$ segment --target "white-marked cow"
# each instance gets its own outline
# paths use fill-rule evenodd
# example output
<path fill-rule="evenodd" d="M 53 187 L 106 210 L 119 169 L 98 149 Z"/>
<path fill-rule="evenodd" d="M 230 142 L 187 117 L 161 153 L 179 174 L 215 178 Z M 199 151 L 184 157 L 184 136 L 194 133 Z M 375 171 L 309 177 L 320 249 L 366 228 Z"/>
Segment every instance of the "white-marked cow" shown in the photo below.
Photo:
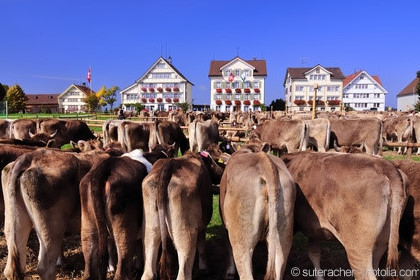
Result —
<path fill-rule="evenodd" d="M 299 151 L 305 151 L 307 147 L 308 142 L 309 132 L 308 128 L 305 122 L 301 120 L 268 120 L 262 124 L 258 124 L 256 128 L 250 133 L 249 137 L 250 139 L 255 138 L 268 143 L 273 151 L 277 154 L 282 150 L 286 149 L 288 153 Z"/>
<path fill-rule="evenodd" d="M 227 229 L 235 263 L 240 279 L 253 279 L 252 270 L 252 256 L 257 243 L 262 240 L 267 240 L 268 259 L 265 279 L 282 279 L 290 250 L 293 242 L 293 211 L 296 192 L 294 182 L 285 165 L 280 158 L 268 154 L 262 151 L 254 153 L 245 146 L 232 155 L 226 166 L 220 185 L 220 208 L 223 221 Z M 232 262 L 232 253 L 230 249 L 230 263 L 225 278 L 229 278 L 234 275 L 235 268 Z"/>
<path fill-rule="evenodd" d="M 7 165 L 2 172 L 2 181 L 5 206 L 5 222 L 4 231 L 8 248 L 7 264 L 3 272 L 7 279 L 24 279 L 24 273 L 26 258 L 26 245 L 30 231 L 34 228 L 37 234 L 40 246 L 38 267 L 37 271 L 42 280 L 56 279 L 56 268 L 55 264 L 60 254 L 63 237 L 65 232 L 80 232 L 80 208 L 79 183 L 83 176 L 88 172 L 92 165 L 108 157 L 107 153 L 95 151 L 79 154 L 43 149 L 37 149 L 36 151 L 24 154 L 15 161 Z"/>
<path fill-rule="evenodd" d="M 189 152 L 178 158 L 158 160 L 154 165 L 151 172 L 143 181 L 142 185 L 144 205 L 144 233 L 145 265 L 142 280 L 155 279 L 159 247 L 162 243 L 162 252 L 160 266 L 160 279 L 170 279 L 170 261 L 168 260 L 167 239 L 171 238 L 178 255 L 179 268 L 177 279 L 192 279 L 192 272 L 197 246 L 199 255 L 199 269 L 207 269 L 204 258 L 205 232 L 212 215 L 212 193 L 211 182 L 219 183 L 223 170 L 214 163 L 209 157 L 205 157 Z"/>
<path fill-rule="evenodd" d="M 309 255 L 316 269 L 320 269 L 320 254 L 319 241 L 326 239 L 336 239 L 344 246 L 350 266 L 353 270 L 355 279 L 376 279 L 374 269 L 378 269 L 380 260 L 387 250 L 387 269 L 397 269 L 398 263 L 398 249 L 400 220 L 406 203 L 408 182 L 405 174 L 401 172 L 390 162 L 378 157 L 362 154 L 322 153 L 302 152 L 281 156 L 297 186 L 297 192 L 295 208 L 295 227 L 309 237 Z"/>
<path fill-rule="evenodd" d="M 359 119 L 330 119 L 330 148 L 333 148 L 334 140 L 338 147 L 359 145 L 369 154 L 377 155 L 382 148 L 382 121 L 376 118 L 363 118 Z"/>
<path fill-rule="evenodd" d="M 118 261 L 114 279 L 131 279 L 130 275 L 133 271 L 133 258 L 135 254 L 136 242 L 139 238 L 143 215 L 143 204 L 141 183 L 152 167 L 153 163 L 160 158 L 166 158 L 172 147 L 157 145 L 152 152 L 143 154 L 140 150 L 134 150 L 119 157 L 112 157 L 105 160 L 94 167 L 85 175 L 80 183 L 80 189 L 82 216 L 81 238 L 85 262 L 85 268 L 83 279 L 106 279 L 106 271 L 108 260 L 108 238 L 112 238 L 115 242 Z M 141 253 L 138 257 L 142 257 Z"/>

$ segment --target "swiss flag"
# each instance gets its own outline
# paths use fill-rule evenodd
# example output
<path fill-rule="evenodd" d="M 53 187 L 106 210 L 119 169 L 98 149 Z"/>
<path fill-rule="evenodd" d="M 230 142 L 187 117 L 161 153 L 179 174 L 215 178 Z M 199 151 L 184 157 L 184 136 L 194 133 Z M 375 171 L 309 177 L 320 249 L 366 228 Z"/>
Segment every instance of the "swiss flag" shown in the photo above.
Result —
<path fill-rule="evenodd" d="M 233 82 L 233 81 L 235 77 L 235 75 L 231 72 L 229 76 L 228 77 L 229 82 Z"/>
<path fill-rule="evenodd" d="M 92 75 L 91 70 L 91 69 L 89 66 L 86 78 L 89 83 L 91 82 Z"/>

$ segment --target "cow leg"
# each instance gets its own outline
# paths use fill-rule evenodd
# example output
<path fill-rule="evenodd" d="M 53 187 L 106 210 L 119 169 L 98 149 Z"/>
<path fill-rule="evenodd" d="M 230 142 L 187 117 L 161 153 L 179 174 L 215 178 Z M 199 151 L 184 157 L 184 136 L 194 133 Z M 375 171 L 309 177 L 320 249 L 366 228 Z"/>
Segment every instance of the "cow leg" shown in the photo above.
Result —
<path fill-rule="evenodd" d="M 225 275 L 225 279 L 234 279 L 236 274 L 236 269 L 233 256 L 232 247 L 229 241 L 227 241 L 228 255 L 228 261 L 227 270 Z"/>
<path fill-rule="evenodd" d="M 197 245 L 197 232 L 195 229 L 194 231 L 184 232 L 186 231 L 180 232 L 179 236 L 174 236 L 174 244 L 177 251 L 179 266 L 178 274 L 176 280 L 192 280 L 192 273 Z"/>
<path fill-rule="evenodd" d="M 143 241 L 144 255 L 144 270 L 142 275 L 141 280 L 151 280 L 156 279 L 157 275 L 156 271 L 159 247 L 161 242 L 161 238 L 159 224 L 158 213 L 154 210 L 158 207 L 155 203 L 151 203 L 148 201 L 154 199 L 148 199 L 146 194 L 144 201 L 144 206 L 145 212 L 143 216 L 143 221 L 144 237 Z M 148 188 L 148 186 L 145 188 L 144 189 Z"/>
<path fill-rule="evenodd" d="M 198 234 L 197 249 L 198 247 L 198 255 L 199 259 L 198 264 L 199 270 L 205 271 L 209 269 L 208 268 L 207 262 L 205 256 L 205 230 L 201 230 Z"/>
<path fill-rule="evenodd" d="M 130 219 L 124 219 L 123 217 L 119 217 L 116 219 L 113 218 L 111 222 L 113 227 L 113 234 L 118 255 L 118 259 L 116 272 L 114 278 L 117 279 L 129 279 L 129 274 L 133 272 L 133 259 L 135 250 L 135 246 L 137 234 L 139 229 L 135 223 L 128 221 L 132 219 L 132 215 L 127 215 Z"/>
<path fill-rule="evenodd" d="M 309 240 L 308 245 L 308 255 L 313 265 L 315 270 L 321 270 L 321 264 L 320 266 L 321 256 L 321 250 L 319 242 L 314 240 Z M 316 280 L 324 280 L 324 277 L 320 276 L 316 276 Z"/>
<path fill-rule="evenodd" d="M 7 279 L 23 279 L 23 273 L 25 272 L 26 258 L 26 247 L 32 227 L 32 223 L 20 197 L 16 199 L 18 202 L 11 204 L 9 197 L 6 193 L 4 197 L 5 201 L 5 213 L 4 232 L 6 240 L 8 252 L 6 266 L 4 270 L 4 274 Z M 4 184 L 2 189 L 5 189 Z"/>
<path fill-rule="evenodd" d="M 360 246 L 355 246 L 355 244 L 351 245 L 355 248 L 346 248 L 345 247 L 350 266 L 353 271 L 355 279 L 360 280 L 376 280 L 376 278 L 372 264 L 373 262 L 373 254 L 372 250 L 364 249 Z"/>

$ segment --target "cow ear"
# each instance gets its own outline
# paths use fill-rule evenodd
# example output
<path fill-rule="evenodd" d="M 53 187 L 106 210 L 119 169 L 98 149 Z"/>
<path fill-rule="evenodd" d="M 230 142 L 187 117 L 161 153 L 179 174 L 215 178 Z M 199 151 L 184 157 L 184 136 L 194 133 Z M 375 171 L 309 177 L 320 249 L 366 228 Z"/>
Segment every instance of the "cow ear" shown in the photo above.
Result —
<path fill-rule="evenodd" d="M 77 149 L 78 148 L 77 143 L 73 142 L 75 141 L 70 140 L 70 144 L 73 149 Z"/>
<path fill-rule="evenodd" d="M 266 152 L 264 153 L 269 153 L 270 151 L 270 146 L 267 142 L 263 142 L 261 147 L 261 151 Z"/>

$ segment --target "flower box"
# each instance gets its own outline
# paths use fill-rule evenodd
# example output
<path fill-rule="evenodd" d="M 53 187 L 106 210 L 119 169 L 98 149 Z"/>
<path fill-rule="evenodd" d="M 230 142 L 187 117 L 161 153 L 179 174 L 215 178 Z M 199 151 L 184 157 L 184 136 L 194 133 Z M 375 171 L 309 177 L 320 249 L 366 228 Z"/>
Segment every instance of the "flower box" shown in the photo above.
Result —
<path fill-rule="evenodd" d="M 240 88 L 236 88 L 235 91 L 237 93 L 241 93 L 241 89 Z"/>
<path fill-rule="evenodd" d="M 245 105 L 250 105 L 251 104 L 250 100 L 244 100 L 243 103 Z"/>
<path fill-rule="evenodd" d="M 232 101 L 230 100 L 225 100 L 225 104 L 228 105 L 232 105 Z"/>
<path fill-rule="evenodd" d="M 244 91 L 246 93 L 250 93 L 250 89 L 249 88 L 245 88 Z"/>
<path fill-rule="evenodd" d="M 153 103 L 155 101 L 154 98 L 149 98 L 148 100 L 150 100 L 148 101 Z"/>
<path fill-rule="evenodd" d="M 341 101 L 339 100 L 329 100 L 327 101 L 328 105 L 332 106 L 336 106 L 341 104 Z"/>
<path fill-rule="evenodd" d="M 216 105 L 221 105 L 222 103 L 222 101 L 221 100 L 217 100 L 215 101 Z"/>
<path fill-rule="evenodd" d="M 158 99 L 157 97 L 157 102 L 161 103 L 163 100 L 163 99 L 159 97 Z"/>
<path fill-rule="evenodd" d="M 177 97 L 173 98 L 173 102 L 178 103 L 179 102 L 179 98 L 175 98 Z"/>
<path fill-rule="evenodd" d="M 241 105 L 241 101 L 239 100 L 235 100 L 235 105 L 237 106 Z"/>
<path fill-rule="evenodd" d="M 259 93 L 260 91 L 260 89 L 258 88 L 254 88 L 254 92 Z"/>
<path fill-rule="evenodd" d="M 163 92 L 163 88 L 162 87 L 158 87 L 157 90 L 157 91 L 162 92 Z"/>
<path fill-rule="evenodd" d="M 321 106 L 325 105 L 325 102 L 321 100 L 318 100 L 316 104 L 317 106 Z M 313 104 L 313 100 L 309 100 L 307 103 L 312 106 Z"/>
<path fill-rule="evenodd" d="M 304 100 L 294 100 L 294 104 L 298 105 L 299 106 L 307 104 L 306 103 L 306 101 Z"/>
<path fill-rule="evenodd" d="M 254 106 L 259 106 L 260 105 L 260 101 L 258 100 L 254 100 L 253 103 Z"/>
<path fill-rule="evenodd" d="M 155 90 L 153 87 L 149 87 L 149 91 L 152 92 L 156 91 Z"/>
<path fill-rule="evenodd" d="M 225 91 L 227 93 L 232 93 L 232 90 L 230 88 L 226 88 Z"/>
<path fill-rule="evenodd" d="M 147 98 L 141 98 L 141 100 L 144 104 L 145 103 L 147 102 Z"/>
<path fill-rule="evenodd" d="M 175 87 L 174 86 L 173 91 L 178 92 L 179 92 L 179 87 Z"/>
<path fill-rule="evenodd" d="M 172 102 L 171 98 L 167 98 L 165 100 L 167 103 L 171 103 Z"/>
<path fill-rule="evenodd" d="M 147 90 L 147 88 L 145 87 L 141 87 L 141 90 L 144 92 L 148 91 Z"/>
<path fill-rule="evenodd" d="M 167 92 L 171 92 L 172 91 L 170 87 L 166 87 L 165 89 Z"/>
<path fill-rule="evenodd" d="M 217 88 L 216 91 L 217 93 L 221 93 L 222 91 L 222 89 L 221 88 Z"/>

